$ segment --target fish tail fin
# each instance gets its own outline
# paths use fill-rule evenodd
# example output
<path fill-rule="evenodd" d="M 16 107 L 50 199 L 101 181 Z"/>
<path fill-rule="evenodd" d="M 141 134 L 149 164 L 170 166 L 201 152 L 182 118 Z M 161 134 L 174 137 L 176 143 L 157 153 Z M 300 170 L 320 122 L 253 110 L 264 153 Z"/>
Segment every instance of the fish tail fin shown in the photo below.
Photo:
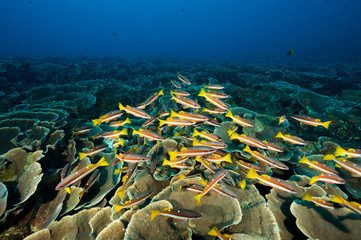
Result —
<path fill-rule="evenodd" d="M 165 120 L 160 119 L 158 118 L 159 123 L 160 121 L 159 127 L 163 126 L 165 124 Z"/>
<path fill-rule="evenodd" d="M 162 166 L 169 165 L 170 165 L 170 161 L 166 159 L 164 159 Z"/>
<path fill-rule="evenodd" d="M 82 198 L 85 192 L 84 188 L 79 194 L 79 199 L 83 199 Z"/>
<path fill-rule="evenodd" d="M 196 139 L 197 138 L 193 138 L 193 141 L 192 146 L 196 146 L 199 145 Z"/>
<path fill-rule="evenodd" d="M 101 124 L 101 120 L 99 119 L 94 119 L 92 120 L 93 126 L 97 126 Z"/>
<path fill-rule="evenodd" d="M 216 226 L 214 226 L 208 233 L 208 235 L 215 236 L 219 235 L 218 234 L 218 230 Z"/>
<path fill-rule="evenodd" d="M 116 213 L 123 209 L 123 206 L 121 205 L 114 205 L 115 213 Z"/>
<path fill-rule="evenodd" d="M 243 181 L 239 181 L 241 182 L 238 184 L 240 188 L 241 186 L 241 189 L 245 189 L 246 185 L 246 180 L 241 180 Z"/>
<path fill-rule="evenodd" d="M 339 156 L 344 155 L 346 150 L 339 146 L 338 145 L 334 154 L 336 157 Z"/>
<path fill-rule="evenodd" d="M 279 131 L 275 137 L 278 138 L 282 138 L 283 136 L 284 135 L 280 132 Z"/>
<path fill-rule="evenodd" d="M 237 138 L 237 134 L 233 132 L 230 134 L 230 139 L 232 140 Z M 229 131 L 231 131 L 230 129 Z"/>
<path fill-rule="evenodd" d="M 124 188 L 122 187 L 116 192 L 120 199 L 122 199 L 124 195 Z"/>
<path fill-rule="evenodd" d="M 304 163 L 305 164 L 309 162 L 309 161 L 305 155 L 300 159 L 299 163 Z"/>
<path fill-rule="evenodd" d="M 172 109 L 171 110 L 170 118 L 172 118 L 176 116 L 176 112 Z"/>
<path fill-rule="evenodd" d="M 73 137 L 75 135 L 75 131 L 72 131 L 72 133 L 71 137 Z"/>
<path fill-rule="evenodd" d="M 199 94 L 197 95 L 202 97 L 206 96 L 206 94 L 203 88 L 202 88 Z"/>
<path fill-rule="evenodd" d="M 151 215 L 150 219 L 151 221 L 157 216 L 159 216 L 157 215 L 161 212 L 158 210 L 153 210 L 151 211 Z"/>
<path fill-rule="evenodd" d="M 318 177 L 319 176 L 315 176 L 313 177 L 312 177 L 309 183 L 309 185 L 311 185 L 315 183 L 317 181 Z"/>
<path fill-rule="evenodd" d="M 124 122 L 124 124 L 131 124 L 131 122 L 128 116 Z"/>
<path fill-rule="evenodd" d="M 124 110 L 124 106 L 119 102 L 119 106 L 118 104 L 119 110 Z"/>
<path fill-rule="evenodd" d="M 231 117 L 233 116 L 232 113 L 230 109 L 226 114 L 225 117 L 233 118 Z"/>
<path fill-rule="evenodd" d="M 118 169 L 117 169 L 115 170 L 114 171 L 114 175 L 116 175 L 122 171 Z"/>
<path fill-rule="evenodd" d="M 98 162 L 97 165 L 100 166 L 108 166 L 109 164 L 105 159 L 103 156 Z"/>
<path fill-rule="evenodd" d="M 308 201 L 312 201 L 313 198 L 312 197 L 307 191 L 305 195 L 302 199 Z"/>
<path fill-rule="evenodd" d="M 336 157 L 332 154 L 328 154 L 324 156 L 323 160 L 331 160 L 335 158 Z"/>
<path fill-rule="evenodd" d="M 84 158 L 88 155 L 85 153 L 79 153 L 79 160 L 85 159 Z"/>
<path fill-rule="evenodd" d="M 322 124 L 323 128 L 324 126 L 327 130 L 329 126 L 332 121 L 326 121 L 328 122 L 323 122 Z"/>
<path fill-rule="evenodd" d="M 128 133 L 127 128 L 123 128 L 121 132 L 121 135 L 128 135 Z"/>
<path fill-rule="evenodd" d="M 243 151 L 248 152 L 252 152 L 252 151 L 248 145 L 246 145 L 246 146 L 243 150 Z"/>
<path fill-rule="evenodd" d="M 160 97 L 160 95 L 164 95 L 164 92 L 162 88 L 158 94 Z"/>
<path fill-rule="evenodd" d="M 174 137 L 181 135 L 178 133 L 178 132 L 174 131 Z"/>
<path fill-rule="evenodd" d="M 133 128 L 132 127 L 133 133 L 132 131 L 132 136 L 136 135 L 138 132 L 138 131 Z"/>
<path fill-rule="evenodd" d="M 199 135 L 200 134 L 195 128 L 192 136 L 193 137 L 195 137 Z"/>
<path fill-rule="evenodd" d="M 70 194 L 71 194 L 71 191 L 70 187 L 65 187 L 67 188 L 64 188 L 67 193 Z"/>
<path fill-rule="evenodd" d="M 170 157 L 170 161 L 172 161 L 176 159 L 178 153 L 174 151 L 168 151 L 168 153 Z"/>
<path fill-rule="evenodd" d="M 196 196 L 195 195 L 194 199 L 197 200 L 197 205 L 200 205 L 200 200 L 202 196 L 202 194 L 200 194 Z"/>
<path fill-rule="evenodd" d="M 246 177 L 252 179 L 254 179 L 258 177 L 258 175 L 253 167 L 249 170 L 249 171 Z"/>
<path fill-rule="evenodd" d="M 227 154 L 225 157 L 225 162 L 232 163 L 230 164 L 234 163 L 232 161 L 231 154 Z"/>
<path fill-rule="evenodd" d="M 340 203 L 340 204 L 344 203 L 344 199 L 337 194 L 335 193 L 333 197 L 331 199 L 332 202 Z"/>

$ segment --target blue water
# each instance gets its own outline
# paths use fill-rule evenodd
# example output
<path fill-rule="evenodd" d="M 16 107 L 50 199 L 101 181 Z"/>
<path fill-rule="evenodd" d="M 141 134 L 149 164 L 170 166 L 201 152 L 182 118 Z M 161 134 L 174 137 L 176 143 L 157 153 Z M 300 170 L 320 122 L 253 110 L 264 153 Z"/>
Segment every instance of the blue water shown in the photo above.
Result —
<path fill-rule="evenodd" d="M 127 58 L 127 59 L 159 56 L 198 59 L 212 61 L 249 61 L 253 60 L 282 61 L 293 59 L 332 59 L 336 61 L 347 59 L 359 60 L 361 55 L 361 1 L 357 0 L 228 0 L 155 0 L 31 0 L 0 0 L 0 57 L 53 57 L 80 56 L 101 57 L 106 56 Z M 285 53 L 294 48 L 295 52 L 290 58 Z"/>

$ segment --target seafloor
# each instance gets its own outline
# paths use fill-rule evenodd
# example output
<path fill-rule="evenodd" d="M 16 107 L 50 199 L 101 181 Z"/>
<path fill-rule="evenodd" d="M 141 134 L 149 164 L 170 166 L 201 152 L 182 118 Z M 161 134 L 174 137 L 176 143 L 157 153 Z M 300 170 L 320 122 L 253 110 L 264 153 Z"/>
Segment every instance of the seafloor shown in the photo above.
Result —
<path fill-rule="evenodd" d="M 361 234 L 361 216 L 343 205 L 334 203 L 334 209 L 326 209 L 302 199 L 306 192 L 319 199 L 328 200 L 336 193 L 346 199 L 361 202 L 361 177 L 335 166 L 335 162 L 322 160 L 326 154 L 334 153 L 337 146 L 344 148 L 361 148 L 361 66 L 355 63 L 337 63 L 322 61 L 273 65 L 269 64 L 258 64 L 214 63 L 160 59 L 129 61 L 113 58 L 96 59 L 80 58 L 53 58 L 36 60 L 25 59 L 0 60 L 0 239 L 114 239 L 216 239 L 207 233 L 214 225 L 224 234 L 228 234 L 234 239 L 358 239 Z M 244 190 L 236 184 L 245 178 L 248 171 L 237 164 L 240 159 L 258 164 L 244 149 L 245 145 L 239 141 L 230 139 L 227 130 L 234 129 L 235 123 L 224 114 L 208 115 L 218 122 L 219 126 L 202 125 L 183 127 L 168 126 L 160 131 L 164 140 L 157 145 L 155 141 L 145 141 L 137 135 L 132 134 L 132 128 L 139 129 L 145 120 L 126 113 L 120 119 L 130 118 L 131 124 L 125 124 L 129 134 L 121 136 L 126 144 L 117 148 L 118 154 L 131 150 L 150 158 L 150 161 L 141 162 L 126 187 L 122 200 L 117 192 L 124 184 L 124 177 L 130 164 L 122 161 L 112 165 L 115 160 L 113 149 L 109 148 L 98 154 L 79 161 L 79 154 L 103 143 L 110 143 L 102 138 L 93 139 L 98 133 L 117 130 L 104 122 L 85 134 L 71 134 L 78 128 L 93 125 L 91 120 L 118 109 L 118 103 L 135 107 L 163 88 L 165 95 L 158 98 L 155 103 L 143 110 L 156 117 L 161 111 L 181 111 L 183 107 L 171 99 L 170 90 L 176 90 L 170 80 L 177 80 L 177 71 L 191 80 L 191 85 L 183 85 L 183 89 L 205 109 L 212 108 L 211 104 L 197 95 L 205 84 L 215 84 L 224 86 L 223 92 L 231 96 L 224 101 L 233 114 L 247 118 L 254 123 L 254 127 L 238 127 L 238 133 L 277 143 L 286 151 L 282 152 L 261 151 L 285 164 L 290 170 L 282 170 L 258 163 L 268 175 L 286 180 L 296 189 L 297 193 L 284 192 L 248 179 Z M 212 132 L 221 137 L 228 146 L 223 151 L 232 155 L 232 163 L 223 163 L 217 166 L 228 170 L 229 176 L 236 182 L 235 187 L 224 181 L 220 182 L 237 197 L 230 197 L 212 190 L 202 198 L 200 206 L 193 198 L 197 194 L 180 188 L 191 183 L 200 184 L 200 176 L 209 180 L 212 173 L 193 158 L 188 159 L 186 168 L 176 168 L 162 165 L 164 158 L 169 159 L 168 152 L 192 146 L 192 142 L 188 140 L 195 130 Z M 72 171 L 96 162 L 104 156 L 109 166 L 99 167 L 99 176 L 92 186 L 80 197 L 89 177 L 73 185 L 69 194 L 63 189 L 56 192 L 55 188 L 61 179 L 62 170 L 68 162 Z M 345 184 L 335 184 L 319 182 L 309 185 L 310 178 L 321 174 L 316 170 L 298 162 L 304 155 L 310 160 L 324 163 L 337 170 L 340 177 L 345 180 Z M 150 222 L 150 211 L 164 208 L 187 209 L 198 212 L 202 217 L 195 220 L 180 220 L 164 216 L 158 216 Z M 151 196 L 139 205 L 115 213 L 114 205 L 122 205 L 128 200 L 149 190 L 153 192 Z M 304 125 L 292 119 L 291 115 L 305 115 L 331 122 L 329 128 Z M 294 145 L 275 137 L 279 131 L 300 137 L 306 141 L 306 146 Z M 181 177 L 196 169 L 200 174 L 193 177 Z M 159 122 L 149 126 L 148 130 L 158 131 Z M 284 115 L 287 120 L 279 125 L 279 118 Z M 360 164 L 361 158 L 351 158 L 352 162 Z M 115 170 L 124 168 L 120 173 L 114 174 Z"/>

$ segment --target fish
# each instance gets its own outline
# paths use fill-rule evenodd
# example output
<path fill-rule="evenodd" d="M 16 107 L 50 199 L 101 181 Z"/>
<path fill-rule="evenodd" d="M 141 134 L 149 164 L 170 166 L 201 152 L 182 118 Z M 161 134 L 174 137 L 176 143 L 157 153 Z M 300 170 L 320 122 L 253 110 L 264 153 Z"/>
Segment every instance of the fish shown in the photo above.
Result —
<path fill-rule="evenodd" d="M 191 157 L 196 156 L 200 156 L 210 154 L 216 151 L 216 149 L 211 147 L 203 146 L 196 146 L 194 147 L 182 148 L 180 152 L 172 151 L 168 151 L 169 157 L 170 155 L 170 160 L 173 161 L 178 156 L 187 156 Z"/>
<path fill-rule="evenodd" d="M 124 195 L 124 192 L 126 188 L 135 175 L 139 163 L 137 162 L 133 164 L 129 164 L 126 175 L 122 178 L 123 185 L 119 188 L 118 189 L 116 192 L 120 199 L 122 199 Z"/>
<path fill-rule="evenodd" d="M 216 185 L 211 189 L 213 190 L 218 193 L 219 193 L 224 196 L 234 198 L 238 198 L 238 197 L 235 193 L 223 186 L 219 184 L 217 185 Z M 204 189 L 204 187 L 200 185 L 196 184 L 187 184 L 179 188 L 184 189 L 191 192 L 197 193 L 201 193 Z"/>
<path fill-rule="evenodd" d="M 151 125 L 154 124 L 157 120 L 157 116 L 154 116 L 149 119 L 147 119 L 144 123 L 143 121 L 142 128 L 146 128 Z"/>
<path fill-rule="evenodd" d="M 75 135 L 79 135 L 87 133 L 93 129 L 93 127 L 82 127 L 77 129 L 73 131 L 72 132 L 72 137 Z"/>
<path fill-rule="evenodd" d="M 299 137 L 288 134 L 284 135 L 280 132 L 278 132 L 278 134 L 274 137 L 278 138 L 282 138 L 285 141 L 289 142 L 293 144 L 300 145 L 306 145 L 306 141 Z"/>
<path fill-rule="evenodd" d="M 236 139 L 248 145 L 259 148 L 263 149 L 267 149 L 267 146 L 260 140 L 256 138 L 248 136 L 244 134 L 242 134 L 240 135 L 235 132 L 230 131 L 229 133 L 231 133 L 230 138 L 231 140 Z"/>
<path fill-rule="evenodd" d="M 226 94 L 221 92 L 217 92 L 211 91 L 210 90 L 206 92 L 206 94 L 214 98 L 218 98 L 223 99 L 229 98 L 229 95 Z"/>
<path fill-rule="evenodd" d="M 284 152 L 284 149 L 280 146 L 278 144 L 267 141 L 263 141 L 264 145 L 265 144 L 267 148 L 267 150 L 277 152 Z"/>
<path fill-rule="evenodd" d="M 361 165 L 351 162 L 344 158 L 337 158 L 333 155 L 332 154 L 328 154 L 322 159 L 327 160 L 332 160 L 336 163 L 336 167 L 340 167 L 353 174 L 359 176 L 357 177 L 361 177 Z"/>
<path fill-rule="evenodd" d="M 323 173 L 317 176 L 312 177 L 309 183 L 309 185 L 311 185 L 318 181 L 320 181 L 333 184 L 344 184 L 346 183 L 344 179 L 343 179 L 339 176 L 335 174 Z"/>
<path fill-rule="evenodd" d="M 179 89 L 182 88 L 181 84 L 179 82 L 171 80 L 171 82 L 173 85 L 175 87 Z"/>
<path fill-rule="evenodd" d="M 292 56 L 290 55 L 294 54 L 294 49 L 290 49 L 286 54 L 286 56 Z"/>
<path fill-rule="evenodd" d="M 116 213 L 123 209 L 124 208 L 129 208 L 133 206 L 138 205 L 145 201 L 146 199 L 150 197 L 153 192 L 152 190 L 148 190 L 144 192 L 139 194 L 135 197 L 130 200 L 126 201 L 125 201 L 124 205 L 114 205 L 115 213 Z"/>
<path fill-rule="evenodd" d="M 253 168 L 256 170 L 254 171 L 260 172 L 264 172 L 265 170 L 257 165 L 250 163 L 240 160 L 237 160 L 235 161 L 238 166 L 242 168 L 244 168 L 248 170 L 251 170 L 249 169 Z"/>
<path fill-rule="evenodd" d="M 217 149 L 223 149 L 228 147 L 227 143 L 226 145 L 222 140 L 222 142 L 204 141 L 199 141 L 201 142 L 197 141 L 194 137 L 193 142 L 193 146 L 206 146 L 211 147 Z"/>
<path fill-rule="evenodd" d="M 215 236 L 222 240 L 228 240 L 235 239 L 233 238 L 228 234 L 221 234 L 219 230 L 218 230 L 216 226 L 214 226 L 208 233 L 208 235 L 213 236 Z"/>
<path fill-rule="evenodd" d="M 201 156 L 202 159 L 206 161 L 219 164 L 219 163 L 223 162 L 227 162 L 232 164 L 233 163 L 232 161 L 231 154 L 226 154 L 228 155 L 219 157 L 212 154 L 207 155 Z M 196 157 L 199 158 L 199 157 L 200 156 Z"/>
<path fill-rule="evenodd" d="M 195 211 L 187 209 L 178 209 L 166 208 L 162 210 L 164 211 L 154 210 L 152 210 L 150 220 L 152 221 L 156 217 L 159 215 L 161 215 L 169 217 L 180 220 L 194 220 L 199 219 L 203 216 L 201 214 Z"/>
<path fill-rule="evenodd" d="M 143 109 L 155 102 L 159 97 L 160 96 L 164 95 L 163 89 L 159 91 L 160 92 L 155 93 L 149 97 L 149 98 L 145 100 L 145 102 L 137 106 L 136 108 L 141 109 Z"/>
<path fill-rule="evenodd" d="M 95 136 L 93 136 L 93 139 L 105 138 L 108 139 L 116 139 L 120 137 L 122 135 L 128 135 L 128 132 L 126 128 L 123 128 L 121 131 L 119 130 L 104 132 L 101 133 Z"/>
<path fill-rule="evenodd" d="M 254 124 L 250 121 L 244 118 L 240 117 L 237 115 L 233 115 L 230 109 L 225 116 L 230 118 L 236 123 L 244 127 L 254 127 Z"/>
<path fill-rule="evenodd" d="M 172 91 L 171 89 L 170 94 L 172 95 L 181 96 L 185 97 L 190 95 L 191 94 L 185 91 L 180 90 L 176 90 Z"/>
<path fill-rule="evenodd" d="M 186 161 L 189 157 L 187 156 L 183 157 L 181 157 L 176 159 L 172 161 L 170 161 L 166 159 L 163 160 L 163 162 L 162 166 L 168 165 L 172 167 L 173 165 L 180 164 Z"/>
<path fill-rule="evenodd" d="M 188 120 L 194 122 L 202 122 L 208 120 L 208 117 L 202 114 L 198 113 L 191 112 L 187 112 L 181 111 L 177 113 L 172 110 L 171 111 L 170 118 L 178 118 Z"/>
<path fill-rule="evenodd" d="M 193 198 L 197 201 L 197 205 L 201 204 L 200 203 L 200 200 L 202 196 L 203 196 L 207 193 L 228 173 L 228 170 L 222 169 L 218 171 L 212 176 L 208 183 L 202 192 Z"/>
<path fill-rule="evenodd" d="M 252 151 L 247 144 L 246 147 L 242 150 L 249 153 L 254 157 L 260 161 L 272 167 L 274 167 L 283 170 L 287 170 L 290 168 L 284 164 L 283 163 L 268 156 L 257 151 Z"/>
<path fill-rule="evenodd" d="M 200 132 L 196 130 L 198 129 L 194 129 L 192 136 L 194 139 L 197 136 L 204 138 L 210 141 L 219 142 L 224 142 L 224 140 L 220 137 L 214 134 L 206 132 L 207 131 L 202 131 Z"/>
<path fill-rule="evenodd" d="M 96 169 L 89 178 L 86 184 L 85 184 L 84 188 L 79 194 L 79 195 L 80 200 L 87 191 L 88 193 L 88 191 L 96 182 L 97 181 L 100 174 L 100 173 L 99 169 Z"/>
<path fill-rule="evenodd" d="M 279 122 L 278 125 L 280 125 L 286 120 L 286 116 L 284 115 L 279 118 Z"/>
<path fill-rule="evenodd" d="M 338 175 L 338 172 L 334 169 L 327 165 L 316 161 L 309 161 L 306 156 L 303 156 L 299 162 L 300 163 L 306 164 L 310 167 L 319 171 L 323 173 L 334 174 Z"/>
<path fill-rule="evenodd" d="M 70 169 L 70 163 L 67 163 L 62 170 L 61 175 L 61 180 L 62 182 L 64 178 L 69 175 Z"/>
<path fill-rule="evenodd" d="M 150 158 L 144 155 L 138 154 L 132 154 L 134 153 L 128 154 L 125 153 L 125 154 L 120 153 L 115 155 L 116 161 L 122 161 L 130 163 L 135 163 L 144 162 L 150 160 Z"/>
<path fill-rule="evenodd" d="M 171 100 L 173 100 L 182 105 L 189 108 L 200 108 L 200 105 L 195 101 L 187 97 L 184 97 L 172 95 Z"/>
<path fill-rule="evenodd" d="M 108 146 L 109 145 L 103 144 L 101 145 L 99 145 L 91 149 L 86 153 L 79 153 L 79 160 L 81 160 L 85 158 L 87 156 L 92 156 L 97 154 L 105 150 Z"/>
<path fill-rule="evenodd" d="M 353 201 L 348 201 L 339 196 L 339 195 L 335 193 L 333 197 L 331 199 L 332 202 L 334 202 L 347 206 L 347 207 L 361 216 L 361 204 L 358 203 Z"/>
<path fill-rule="evenodd" d="M 254 168 L 251 168 L 248 173 L 246 177 L 251 179 L 255 179 L 262 183 L 262 184 L 267 185 L 274 188 L 279 190 L 282 191 L 290 193 L 297 193 L 297 191 L 292 185 L 285 181 L 281 179 L 272 177 L 269 176 L 264 174 L 262 175 L 258 175 L 255 170 Z"/>
<path fill-rule="evenodd" d="M 103 157 L 95 164 L 91 164 L 79 170 L 78 170 L 71 174 L 66 177 L 61 181 L 59 183 L 56 187 L 55 190 L 57 190 L 57 191 L 63 188 L 70 186 L 79 181 L 91 173 L 99 167 L 102 166 L 107 166 L 109 165 L 107 161 L 106 161 L 104 157 Z"/>
<path fill-rule="evenodd" d="M 142 129 L 137 130 L 133 129 L 133 131 L 132 135 L 136 135 L 136 134 L 140 136 L 141 137 L 143 137 L 151 141 L 163 141 L 164 139 L 161 135 L 155 132 L 150 131 Z"/>
<path fill-rule="evenodd" d="M 124 146 L 124 140 L 122 137 L 120 140 L 116 139 L 112 144 L 112 148 L 115 149 L 120 146 Z"/>
<path fill-rule="evenodd" d="M 327 129 L 332 121 L 323 122 L 322 123 L 320 119 L 318 119 L 303 115 L 293 115 L 290 117 L 298 121 L 303 124 L 313 126 L 322 126 Z"/>
<path fill-rule="evenodd" d="M 216 119 L 210 118 L 208 120 L 204 121 L 204 124 L 216 127 L 220 127 L 221 125 Z"/>
<path fill-rule="evenodd" d="M 177 73 L 177 76 L 179 80 L 183 83 L 187 85 L 191 85 L 191 83 L 188 78 L 184 76 L 179 73 Z"/>
<path fill-rule="evenodd" d="M 205 88 L 215 90 L 220 90 L 224 89 L 224 86 L 220 85 L 212 84 L 205 85 L 207 84 L 205 84 L 203 88 Z"/>
<path fill-rule="evenodd" d="M 152 117 L 149 114 L 142 110 L 134 107 L 132 107 L 128 105 L 126 106 L 128 107 L 124 107 L 119 101 L 119 108 L 120 110 L 124 110 L 127 113 L 139 118 L 149 119 Z"/>
<path fill-rule="evenodd" d="M 226 104 L 221 100 L 210 96 L 211 95 L 207 95 L 205 91 L 203 90 L 205 89 L 201 89 L 200 93 L 197 95 L 203 97 L 209 102 L 215 106 L 219 108 L 224 110 L 228 110 L 228 108 Z"/>
<path fill-rule="evenodd" d="M 116 111 L 112 111 L 102 116 L 98 119 L 93 119 L 92 121 L 94 126 L 99 126 L 100 124 L 105 122 L 106 123 L 110 121 L 114 120 L 120 117 L 124 114 L 124 112 L 120 110 L 114 110 Z"/>
<path fill-rule="evenodd" d="M 223 114 L 227 112 L 227 110 L 219 108 L 207 109 L 209 108 L 202 108 L 202 111 L 200 112 L 207 112 L 211 114 Z"/>
<path fill-rule="evenodd" d="M 196 122 L 191 121 L 178 118 L 168 118 L 165 120 L 158 119 L 160 123 L 159 126 L 160 127 L 166 124 L 166 125 L 179 126 L 190 126 L 196 124 Z"/>
<path fill-rule="evenodd" d="M 304 197 L 302 198 L 303 200 L 312 202 L 317 206 L 318 206 L 328 209 L 335 209 L 335 208 L 333 204 L 327 201 L 317 198 L 312 197 L 308 192 L 306 192 Z"/>
<path fill-rule="evenodd" d="M 113 121 L 109 123 L 109 127 L 110 126 L 117 128 L 125 125 L 126 124 L 131 124 L 131 122 L 129 118 L 127 117 L 125 121 Z"/>
<path fill-rule="evenodd" d="M 360 158 L 361 156 L 361 149 L 356 149 L 350 148 L 347 150 L 346 150 L 339 146 L 338 145 L 334 154 L 336 157 L 346 155 L 347 157 L 354 158 Z"/>

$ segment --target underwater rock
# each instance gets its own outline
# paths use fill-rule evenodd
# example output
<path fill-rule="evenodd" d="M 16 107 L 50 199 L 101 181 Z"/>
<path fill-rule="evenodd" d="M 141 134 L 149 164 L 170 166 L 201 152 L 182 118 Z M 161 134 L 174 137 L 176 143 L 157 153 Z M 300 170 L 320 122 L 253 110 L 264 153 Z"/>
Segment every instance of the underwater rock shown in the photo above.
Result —
<path fill-rule="evenodd" d="M 97 235 L 96 240 L 120 240 L 124 239 L 125 229 L 123 223 L 120 221 L 114 221 L 110 223 Z"/>
<path fill-rule="evenodd" d="M 1 182 L 0 183 L 0 218 L 6 209 L 7 203 L 8 191 L 5 185 Z"/>
<path fill-rule="evenodd" d="M 247 185 L 245 189 L 241 190 L 243 189 L 233 187 L 229 187 L 233 192 L 237 194 L 239 203 L 241 207 L 242 213 L 242 221 L 235 225 L 231 226 L 227 229 L 227 233 L 236 233 L 231 235 L 232 237 L 237 233 L 245 234 L 249 236 L 244 239 L 280 239 L 280 230 L 276 221 L 275 217 L 271 211 L 267 206 L 265 199 L 262 197 L 257 189 L 254 185 Z"/>
<path fill-rule="evenodd" d="M 99 211 L 90 219 L 89 224 L 91 228 L 91 236 L 95 238 L 97 238 L 97 237 L 99 234 L 101 232 L 112 222 L 110 218 L 111 212 L 111 207 L 108 206 L 108 207 L 103 208 Z"/>
<path fill-rule="evenodd" d="M 30 235 L 23 239 L 26 240 L 52 240 L 50 232 L 48 229 L 44 229 L 39 231 L 38 231 Z"/>
<path fill-rule="evenodd" d="M 91 208 L 89 209 L 80 211 L 80 212 L 74 215 L 68 216 L 63 217 L 60 221 L 56 221 L 49 225 L 48 228 L 51 233 L 51 237 L 53 240 L 62 239 L 96 239 L 90 235 L 92 230 L 89 222 L 97 213 L 101 209 L 97 208 Z"/>
<path fill-rule="evenodd" d="M 297 202 L 293 202 L 290 208 L 291 212 L 296 219 L 296 223 L 298 228 L 308 237 L 312 239 L 359 239 L 361 232 L 361 218 L 359 215 L 344 207 L 339 209 L 333 209 L 331 210 L 323 208 L 308 204 L 305 206 Z"/>
<path fill-rule="evenodd" d="M 15 169 L 15 173 L 17 181 L 18 181 L 21 176 L 22 176 L 24 167 L 26 165 L 27 159 L 27 155 L 26 151 L 20 148 L 16 148 L 12 149 L 5 154 L 0 156 L 3 158 L 9 161 L 14 162 L 16 167 Z"/>
<path fill-rule="evenodd" d="M 18 185 L 17 188 L 20 193 L 20 202 L 17 204 L 20 204 L 24 202 L 32 195 L 33 195 L 36 190 L 38 185 L 42 178 L 43 174 L 41 173 L 42 169 L 40 164 L 37 162 L 33 162 L 19 179 Z"/>
<path fill-rule="evenodd" d="M 0 147 L 0 154 L 3 154 L 7 152 L 11 149 L 16 147 L 17 146 L 16 141 L 17 137 L 18 137 L 20 132 L 20 128 L 18 127 L 1 127 L 0 130 L 0 142 L 2 143 Z"/>
<path fill-rule="evenodd" d="M 31 222 L 31 228 L 33 232 L 46 228 L 57 218 L 60 213 L 62 209 L 63 203 L 67 194 L 68 193 L 64 190 L 66 189 L 61 189 L 58 193 L 56 197 L 52 201 L 42 204 L 37 212 L 35 219 Z"/>
<path fill-rule="evenodd" d="M 200 178 L 196 177 L 194 178 L 184 179 L 174 182 L 173 185 L 166 188 L 152 199 L 152 203 L 162 200 L 166 200 L 172 204 L 173 208 L 179 209 L 181 208 L 193 210 L 203 215 L 200 219 L 192 221 L 192 226 L 188 227 L 192 229 L 194 235 L 207 236 L 208 231 L 215 225 L 218 229 L 222 229 L 238 223 L 242 220 L 242 214 L 240 204 L 237 199 L 224 196 L 214 191 L 211 191 L 206 195 L 201 198 L 201 204 L 197 206 L 197 201 L 193 198 L 198 194 L 184 190 L 179 191 L 180 187 L 189 184 L 199 184 Z"/>
<path fill-rule="evenodd" d="M 71 186 L 70 189 L 71 193 L 66 201 L 65 205 L 62 211 L 62 214 L 60 215 L 63 215 L 75 209 L 76 205 L 77 206 L 81 199 L 80 200 L 80 195 L 83 190 L 83 188 L 74 186 Z"/>

